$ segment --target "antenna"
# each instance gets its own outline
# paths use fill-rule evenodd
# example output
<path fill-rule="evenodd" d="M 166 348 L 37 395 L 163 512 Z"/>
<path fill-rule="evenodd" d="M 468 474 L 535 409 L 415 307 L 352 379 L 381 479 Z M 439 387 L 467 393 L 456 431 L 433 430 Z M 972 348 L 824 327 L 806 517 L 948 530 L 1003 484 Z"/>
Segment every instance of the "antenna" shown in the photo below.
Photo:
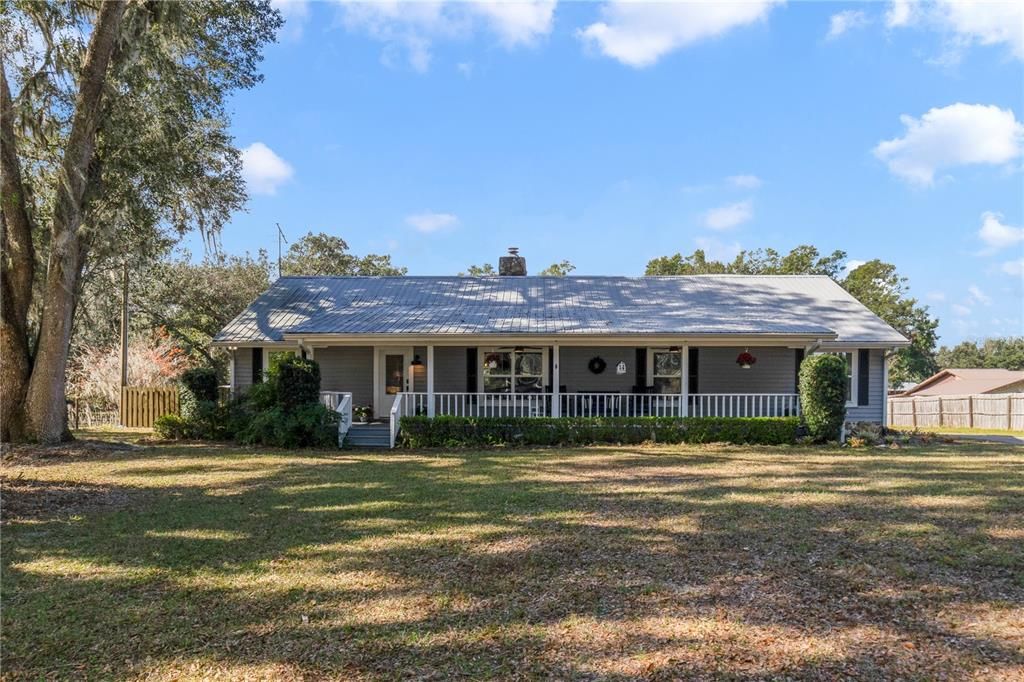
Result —
<path fill-rule="evenodd" d="M 275 223 L 277 228 L 278 236 L 278 276 L 280 279 L 281 275 L 282 241 L 287 244 L 287 240 L 279 223 Z"/>

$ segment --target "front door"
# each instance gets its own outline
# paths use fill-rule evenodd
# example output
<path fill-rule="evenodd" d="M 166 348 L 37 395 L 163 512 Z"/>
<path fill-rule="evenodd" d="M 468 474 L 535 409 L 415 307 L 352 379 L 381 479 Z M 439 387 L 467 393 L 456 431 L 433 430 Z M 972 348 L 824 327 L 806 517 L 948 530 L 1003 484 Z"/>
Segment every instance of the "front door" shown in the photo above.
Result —
<path fill-rule="evenodd" d="M 408 392 L 413 390 L 411 371 L 411 364 L 413 360 L 413 349 L 409 348 L 378 348 L 379 358 L 379 370 L 381 374 L 377 379 L 378 393 L 374 413 L 377 419 L 387 419 L 397 394 L 401 392 Z"/>

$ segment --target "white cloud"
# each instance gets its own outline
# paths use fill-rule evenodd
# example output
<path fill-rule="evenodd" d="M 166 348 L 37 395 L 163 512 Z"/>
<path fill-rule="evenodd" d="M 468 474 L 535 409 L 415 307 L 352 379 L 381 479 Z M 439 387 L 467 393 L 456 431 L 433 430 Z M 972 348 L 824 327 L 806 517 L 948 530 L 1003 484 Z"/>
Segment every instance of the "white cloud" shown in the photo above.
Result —
<path fill-rule="evenodd" d="M 461 62 L 456 65 L 457 71 L 466 78 L 470 78 L 472 76 L 474 68 L 474 64 L 471 62 Z"/>
<path fill-rule="evenodd" d="M 970 285 L 968 288 L 968 300 L 972 303 L 988 306 L 992 304 L 992 299 L 976 285 Z"/>
<path fill-rule="evenodd" d="M 730 261 L 734 259 L 742 249 L 741 245 L 735 241 L 727 243 L 711 237 L 699 237 L 694 240 L 698 248 L 704 251 L 708 259 L 724 261 Z"/>
<path fill-rule="evenodd" d="M 705 213 L 703 220 L 705 226 L 714 230 L 728 230 L 752 219 L 753 215 L 753 208 L 751 199 L 712 209 Z"/>
<path fill-rule="evenodd" d="M 602 6 L 602 21 L 596 22 L 579 31 L 578 35 L 586 44 L 594 46 L 603 54 L 635 68 L 651 66 L 668 53 L 703 40 L 720 36 L 735 28 L 763 20 L 779 0 L 759 0 L 739 2 L 635 3 L 615 0 Z"/>
<path fill-rule="evenodd" d="M 936 6 L 939 21 L 956 33 L 959 40 L 967 45 L 975 43 L 985 45 L 1007 44 L 1016 58 L 1024 61 L 1024 5 L 1017 2 L 1003 2 L 956 0 L 940 0 Z"/>
<path fill-rule="evenodd" d="M 980 0 L 940 0 L 928 4 L 900 0 L 891 3 L 886 15 L 886 25 L 891 28 L 927 25 L 947 36 L 946 53 L 934 61 L 945 65 L 957 63 L 965 50 L 976 44 L 989 46 L 1005 44 L 1016 58 L 1024 61 L 1024 6 L 1020 2 Z"/>
<path fill-rule="evenodd" d="M 350 32 L 362 32 L 385 45 L 382 61 L 389 65 L 393 64 L 396 56 L 404 53 L 413 69 L 419 72 L 428 71 L 432 60 L 432 49 L 435 41 L 466 40 L 479 30 L 486 30 L 495 35 L 502 46 L 508 48 L 533 45 L 551 32 L 556 4 L 555 0 L 536 0 L 512 3 L 486 2 L 397 2 L 393 0 L 377 2 L 352 2 L 341 0 L 341 23 Z"/>
<path fill-rule="evenodd" d="M 301 38 L 306 24 L 309 18 L 309 6 L 307 0 L 271 0 L 271 6 L 280 13 L 285 22 L 279 34 L 286 39 L 297 40 Z"/>
<path fill-rule="evenodd" d="M 467 4 L 467 8 L 481 16 L 498 36 L 502 45 L 506 47 L 535 44 L 540 37 L 548 35 L 552 28 L 556 3 L 554 0 L 539 0 L 531 2 L 476 2 Z"/>
<path fill-rule="evenodd" d="M 1024 258 L 1008 261 L 1002 264 L 1001 270 L 1008 275 L 1020 277 L 1024 276 Z"/>
<path fill-rule="evenodd" d="M 445 229 L 455 227 L 459 221 L 456 215 L 449 213 L 438 213 L 426 211 L 421 213 L 410 215 L 406 217 L 406 223 L 418 231 L 427 234 L 436 232 Z"/>
<path fill-rule="evenodd" d="M 293 167 L 280 157 L 262 142 L 256 142 L 241 150 L 242 174 L 249 191 L 255 194 L 264 194 L 271 195 L 275 194 L 279 186 L 291 179 L 294 174 Z"/>
<path fill-rule="evenodd" d="M 959 316 L 968 316 L 973 311 L 967 306 L 959 304 L 953 304 L 951 307 L 954 313 Z"/>
<path fill-rule="evenodd" d="M 904 27 L 912 23 L 915 19 L 917 12 L 917 2 L 912 0 L 893 0 L 890 4 L 885 15 L 885 23 L 888 28 Z"/>
<path fill-rule="evenodd" d="M 982 216 L 982 225 L 978 232 L 978 236 L 987 246 L 982 254 L 990 254 L 1019 242 L 1024 242 L 1024 227 L 1017 227 L 1001 223 L 1002 215 L 992 212 L 984 212 Z"/>
<path fill-rule="evenodd" d="M 745 174 L 741 174 L 728 177 L 727 181 L 734 186 L 747 189 L 757 189 L 763 184 L 761 179 L 755 175 Z"/>
<path fill-rule="evenodd" d="M 848 10 L 837 13 L 831 16 L 829 30 L 826 36 L 829 40 L 837 38 L 850 30 L 858 29 L 868 25 L 869 21 L 864 12 L 859 10 Z"/>
<path fill-rule="evenodd" d="M 866 261 L 854 259 L 851 259 L 844 264 L 844 274 L 848 275 L 851 272 L 866 263 Z"/>
<path fill-rule="evenodd" d="M 893 174 L 911 183 L 923 186 L 933 185 L 936 171 L 955 166 L 973 164 L 1004 164 L 1020 156 L 1024 142 L 1024 125 L 1017 121 L 1012 110 L 990 105 L 956 103 L 945 107 L 931 109 L 918 119 L 908 115 L 901 116 L 901 121 L 907 129 L 904 137 L 880 142 L 874 149 L 875 156 L 886 163 Z"/>
<path fill-rule="evenodd" d="M 942 302 L 946 300 L 946 294 L 942 292 L 938 291 L 927 292 L 926 296 L 929 300 L 937 302 Z"/>

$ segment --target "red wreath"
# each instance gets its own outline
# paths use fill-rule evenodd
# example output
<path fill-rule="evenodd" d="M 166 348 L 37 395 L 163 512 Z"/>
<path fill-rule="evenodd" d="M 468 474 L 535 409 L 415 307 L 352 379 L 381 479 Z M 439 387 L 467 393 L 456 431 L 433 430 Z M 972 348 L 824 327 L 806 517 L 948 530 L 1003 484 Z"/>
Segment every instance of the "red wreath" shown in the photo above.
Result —
<path fill-rule="evenodd" d="M 756 363 L 756 357 L 750 353 L 746 351 L 740 353 L 735 362 L 742 367 L 746 366 L 748 367 Z"/>

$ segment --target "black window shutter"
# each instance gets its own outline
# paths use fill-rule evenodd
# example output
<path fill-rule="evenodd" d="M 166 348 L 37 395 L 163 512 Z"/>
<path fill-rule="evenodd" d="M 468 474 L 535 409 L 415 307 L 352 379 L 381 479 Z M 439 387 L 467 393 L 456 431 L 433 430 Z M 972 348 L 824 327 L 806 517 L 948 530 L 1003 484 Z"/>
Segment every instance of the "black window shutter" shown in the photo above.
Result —
<path fill-rule="evenodd" d="M 795 350 L 795 363 L 794 392 L 799 393 L 800 377 L 800 369 L 805 356 L 805 350 L 799 348 Z"/>
<path fill-rule="evenodd" d="M 263 348 L 252 348 L 252 384 L 261 383 L 263 379 Z"/>
<path fill-rule="evenodd" d="M 690 348 L 688 358 L 688 373 L 689 377 L 688 388 L 690 394 L 694 394 L 699 393 L 699 385 L 698 381 L 699 373 L 699 348 Z"/>
<path fill-rule="evenodd" d="M 646 348 L 636 348 L 636 355 L 635 380 L 637 391 L 643 393 L 644 389 L 647 385 L 647 377 L 646 373 L 647 369 L 647 352 Z"/>
<path fill-rule="evenodd" d="M 470 393 L 477 393 L 477 380 L 478 356 L 476 347 L 467 347 L 466 351 L 466 391 Z"/>
<path fill-rule="evenodd" d="M 858 361 L 858 389 L 857 404 L 860 406 L 865 406 L 869 404 L 870 389 L 869 385 L 870 369 L 870 351 L 866 349 L 862 349 L 858 351 L 859 356 Z"/>

